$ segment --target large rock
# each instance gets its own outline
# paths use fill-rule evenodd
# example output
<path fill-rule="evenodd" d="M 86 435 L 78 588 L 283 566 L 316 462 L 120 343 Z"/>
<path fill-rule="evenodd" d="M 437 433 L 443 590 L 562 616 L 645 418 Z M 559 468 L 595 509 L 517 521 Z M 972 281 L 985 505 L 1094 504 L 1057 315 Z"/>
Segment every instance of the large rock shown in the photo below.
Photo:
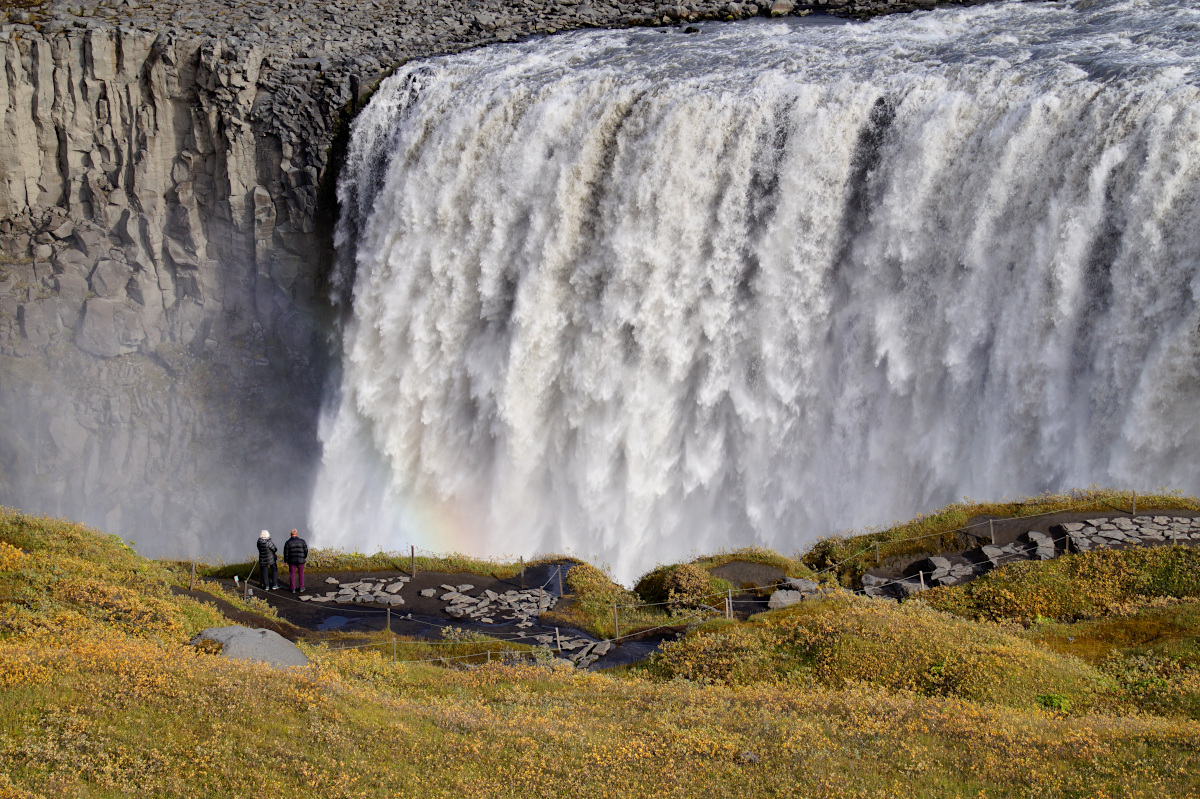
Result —
<path fill-rule="evenodd" d="M 238 625 L 205 629 L 189 642 L 194 646 L 200 645 L 202 641 L 211 641 L 221 645 L 220 655 L 233 660 L 258 661 L 279 667 L 310 666 L 310 661 L 296 645 L 274 631 L 265 629 L 253 629 Z"/>
<path fill-rule="evenodd" d="M 778 609 L 790 606 L 801 602 L 805 599 L 805 595 L 799 591 L 793 590 L 777 590 L 771 596 L 768 603 L 769 609 Z"/>

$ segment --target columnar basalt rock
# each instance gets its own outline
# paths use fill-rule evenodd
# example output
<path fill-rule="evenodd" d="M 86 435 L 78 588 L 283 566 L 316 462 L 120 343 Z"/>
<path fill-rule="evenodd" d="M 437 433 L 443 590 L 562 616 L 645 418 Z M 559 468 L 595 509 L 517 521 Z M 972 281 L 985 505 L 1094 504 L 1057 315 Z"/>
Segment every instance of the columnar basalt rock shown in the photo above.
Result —
<path fill-rule="evenodd" d="M 303 517 L 310 473 L 317 457 L 316 428 L 331 313 L 321 280 L 331 255 L 331 152 L 342 123 L 392 65 L 407 59 L 578 27 L 648 25 L 830 11 L 856 16 L 930 6 L 905 0 L 829 0 L 815 3 L 649 2 L 638 5 L 610 0 L 449 3 L 444 1 L 247 3 L 119 0 L 53 1 L 0 13 L 0 503 L 68 515 L 137 540 L 147 554 L 230 556 L 239 549 L 243 531 L 276 516 Z"/>

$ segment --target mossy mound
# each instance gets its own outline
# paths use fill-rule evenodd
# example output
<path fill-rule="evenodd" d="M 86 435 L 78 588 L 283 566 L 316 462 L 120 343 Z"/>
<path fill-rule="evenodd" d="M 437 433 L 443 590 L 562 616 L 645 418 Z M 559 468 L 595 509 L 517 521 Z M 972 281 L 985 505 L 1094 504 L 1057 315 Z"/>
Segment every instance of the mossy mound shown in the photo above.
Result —
<path fill-rule="evenodd" d="M 1065 707 L 1087 708 L 1107 684 L 1100 671 L 1076 658 L 1044 650 L 1016 632 L 966 621 L 916 602 L 900 604 L 865 599 L 845 594 L 757 616 L 748 623 L 717 622 L 698 629 L 680 642 L 668 644 L 649 668 L 659 677 L 731 683 L 789 680 L 809 681 L 837 690 L 858 682 L 932 696 L 948 696 L 1016 707 L 1044 706 L 1047 697 L 1060 697 Z"/>

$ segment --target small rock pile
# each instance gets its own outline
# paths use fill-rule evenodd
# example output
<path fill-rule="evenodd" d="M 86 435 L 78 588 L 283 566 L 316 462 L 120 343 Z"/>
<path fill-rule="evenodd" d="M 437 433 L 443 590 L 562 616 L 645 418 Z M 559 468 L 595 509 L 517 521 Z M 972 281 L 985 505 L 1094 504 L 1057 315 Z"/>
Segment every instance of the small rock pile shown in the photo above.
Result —
<path fill-rule="evenodd" d="M 564 637 L 548 634 L 533 637 L 543 646 L 552 650 L 560 650 L 571 653 L 563 658 L 579 668 L 587 668 L 609 652 L 613 645 L 611 641 L 605 641 L 594 642 L 584 638 L 571 636 Z"/>
<path fill-rule="evenodd" d="M 1200 518 L 1156 516 L 1140 516 L 1132 519 L 1124 518 L 1101 518 L 1089 519 L 1082 523 L 1069 523 L 1061 525 L 1074 551 L 1087 552 L 1092 550 L 1143 544 L 1151 542 L 1163 543 L 1168 542 L 1180 543 L 1200 540 Z"/>
<path fill-rule="evenodd" d="M 340 604 L 357 603 L 364 604 L 368 603 L 386 606 L 398 606 L 404 604 L 404 599 L 398 594 L 410 579 L 407 575 L 392 578 L 367 579 L 343 584 L 333 577 L 325 579 L 326 584 L 337 588 L 322 595 L 301 595 L 300 600 L 320 603 L 333 602 Z"/>
<path fill-rule="evenodd" d="M 515 621 L 518 628 L 530 628 L 541 612 L 554 607 L 558 599 L 542 588 L 511 590 L 501 593 L 487 589 L 477 596 L 472 596 L 467 593 L 475 588 L 472 584 L 465 584 L 454 586 L 442 584 L 441 588 L 445 592 L 439 598 L 450 605 L 444 609 L 446 614 L 456 619 L 475 620 L 485 624 L 492 624 L 501 621 Z M 430 588 L 420 591 L 421 596 L 434 597 L 438 589 Z"/>
<path fill-rule="evenodd" d="M 781 582 L 788 587 L 779 589 L 772 593 L 768 603 L 769 609 L 777 609 L 796 604 L 806 599 L 827 594 L 836 589 L 822 585 L 814 581 L 805 579 L 787 577 Z"/>

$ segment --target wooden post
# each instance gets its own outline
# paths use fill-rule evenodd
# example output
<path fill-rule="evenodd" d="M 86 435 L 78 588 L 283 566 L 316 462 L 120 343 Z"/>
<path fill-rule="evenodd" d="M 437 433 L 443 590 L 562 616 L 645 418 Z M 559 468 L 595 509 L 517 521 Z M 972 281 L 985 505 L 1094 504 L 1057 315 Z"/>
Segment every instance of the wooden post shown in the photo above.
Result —
<path fill-rule="evenodd" d="M 612 606 L 613 619 L 614 625 L 614 641 L 620 637 L 619 631 L 618 612 L 617 605 L 614 603 Z"/>
<path fill-rule="evenodd" d="M 524 559 L 521 555 L 520 562 L 520 586 L 521 590 L 525 590 L 525 570 Z"/>
<path fill-rule="evenodd" d="M 487 661 L 490 665 L 491 661 L 491 653 L 490 647 L 486 654 L 487 656 Z"/>
<path fill-rule="evenodd" d="M 558 566 L 557 574 L 559 594 L 560 598 L 563 594 L 562 573 L 561 563 Z"/>
<path fill-rule="evenodd" d="M 410 569 L 411 577 L 415 579 L 416 575 L 415 558 L 415 545 L 412 545 L 410 552 Z"/>
<path fill-rule="evenodd" d="M 994 529 L 994 520 L 989 519 L 989 526 L 991 542 L 993 546 L 996 544 L 996 539 Z"/>
<path fill-rule="evenodd" d="M 920 578 L 921 589 L 924 590 L 926 589 L 924 578 L 924 572 L 920 570 L 919 574 Z"/>
<path fill-rule="evenodd" d="M 393 635 L 392 641 L 392 645 L 393 663 L 395 663 L 397 659 L 396 644 L 396 640 Z"/>
<path fill-rule="evenodd" d="M 876 540 L 875 544 L 876 560 L 876 564 L 878 567 L 881 563 L 880 546 L 880 542 Z"/>
<path fill-rule="evenodd" d="M 386 629 L 389 634 L 391 633 L 391 628 L 390 624 L 391 618 L 391 609 L 389 605 L 386 610 Z"/>
<path fill-rule="evenodd" d="M 555 626 L 555 636 L 558 653 L 561 655 L 562 649 L 561 642 L 561 638 L 559 634 L 559 628 Z"/>
<path fill-rule="evenodd" d="M 190 568 L 190 573 L 189 590 L 194 592 L 195 576 L 195 562 L 193 561 Z"/>
<path fill-rule="evenodd" d="M 1131 516 L 1136 516 L 1136 491 L 1132 491 L 1132 505 Z"/>
<path fill-rule="evenodd" d="M 733 619 L 733 610 L 732 589 L 727 589 L 727 595 L 726 599 L 727 605 L 727 619 Z"/>

